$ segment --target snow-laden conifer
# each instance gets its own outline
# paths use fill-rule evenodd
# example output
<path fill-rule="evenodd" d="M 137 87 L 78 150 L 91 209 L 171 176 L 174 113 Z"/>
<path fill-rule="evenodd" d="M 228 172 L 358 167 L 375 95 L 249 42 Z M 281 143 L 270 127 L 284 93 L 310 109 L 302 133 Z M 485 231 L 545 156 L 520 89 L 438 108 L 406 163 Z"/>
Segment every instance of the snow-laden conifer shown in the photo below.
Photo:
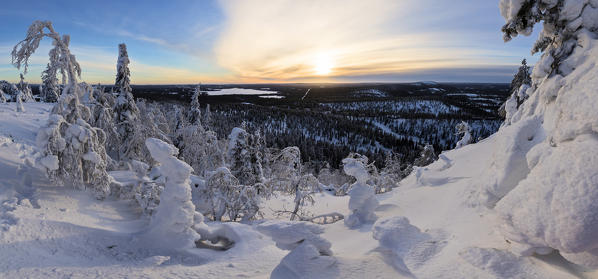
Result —
<path fill-rule="evenodd" d="M 41 155 L 39 163 L 51 180 L 56 183 L 82 188 L 92 188 L 100 199 L 110 193 L 111 178 L 106 171 L 106 153 L 104 147 L 105 135 L 101 129 L 94 128 L 89 125 L 90 111 L 86 106 L 80 104 L 79 96 L 83 93 L 76 79 L 80 75 L 81 69 L 74 56 L 70 52 L 69 47 L 70 37 L 66 35 L 61 36 L 53 30 L 51 22 L 47 21 L 35 21 L 29 28 L 25 39 L 19 42 L 12 51 L 12 61 L 14 66 L 27 72 L 28 65 L 30 56 L 35 52 L 41 40 L 46 37 L 51 38 L 55 44 L 59 54 L 60 70 L 66 74 L 68 81 L 57 104 L 53 108 L 49 118 L 47 126 L 40 129 L 37 139 Z"/>
<path fill-rule="evenodd" d="M 471 143 L 472 139 L 472 137 L 470 131 L 471 130 L 469 126 L 466 122 L 463 121 L 456 126 L 457 134 L 462 136 L 460 140 L 457 143 L 455 149 L 458 149 L 462 147 Z"/>
<path fill-rule="evenodd" d="M 17 87 L 19 89 L 21 97 L 20 96 L 21 101 L 28 102 L 34 101 L 34 100 L 31 88 L 28 83 L 24 81 L 25 79 L 23 74 L 21 72 L 20 77 L 20 81 Z"/>
<path fill-rule="evenodd" d="M 148 246 L 163 251 L 179 251 L 187 249 L 195 248 L 195 241 L 200 240 L 199 236 L 193 228 L 195 221 L 195 207 L 191 201 L 192 197 L 190 185 L 190 177 L 192 169 L 189 165 L 175 157 L 179 151 L 173 146 L 156 138 L 147 138 L 146 143 L 147 147 L 153 159 L 161 164 L 161 171 L 166 178 L 166 183 L 160 197 L 160 202 L 152 216 L 148 231 L 141 236 L 141 240 L 145 242 Z"/>
<path fill-rule="evenodd" d="M 190 107 L 188 114 L 188 122 L 193 125 L 201 125 L 201 113 L 199 101 L 199 97 L 201 93 L 200 83 L 196 87 L 192 96 Z"/>
<path fill-rule="evenodd" d="M 0 90 L 0 103 L 6 103 L 7 101 L 7 99 L 5 95 L 3 90 L 1 88 Z"/>
<path fill-rule="evenodd" d="M 53 42 L 54 47 L 49 51 L 49 61 L 46 68 L 42 73 L 42 81 L 40 93 L 40 97 L 42 101 L 47 102 L 55 102 L 58 100 L 59 92 L 60 88 L 59 87 L 57 75 L 61 68 L 59 64 L 60 60 L 59 52 L 60 50 L 57 43 Z M 63 74 L 63 81 L 65 80 L 65 76 Z"/>
<path fill-rule="evenodd" d="M 351 228 L 355 228 L 367 223 L 372 223 L 376 221 L 377 217 L 374 211 L 378 205 L 378 202 L 375 196 L 375 188 L 367 184 L 370 177 L 367 167 L 368 158 L 358 154 L 352 154 L 342 161 L 344 170 L 347 175 L 353 176 L 356 180 L 351 186 L 349 193 L 350 197 L 349 206 L 351 213 L 344 221 L 345 225 Z"/>
<path fill-rule="evenodd" d="M 542 56 L 533 68 L 531 88 L 526 90 L 527 99 L 511 117 L 511 124 L 503 126 L 493 138 L 495 145 L 494 151 L 479 181 L 481 202 L 496 209 L 503 223 L 501 227 L 505 236 L 512 244 L 511 250 L 523 255 L 542 254 L 549 253 L 554 249 L 571 262 L 590 268 L 598 268 L 598 241 L 595 235 L 598 225 L 598 209 L 593 201 L 598 200 L 596 161 L 598 154 L 596 135 L 598 131 L 598 117 L 596 91 L 598 43 L 598 3 L 594 0 L 527 0 L 523 1 L 501 0 L 500 5 L 502 14 L 506 21 L 503 31 L 506 41 L 519 34 L 528 35 L 536 23 L 542 23 L 543 28 L 531 52 L 542 52 Z"/>
<path fill-rule="evenodd" d="M 239 179 L 240 184 L 247 185 L 252 185 L 256 183 L 260 183 L 264 181 L 262 165 L 262 155 L 260 151 L 260 142 L 258 136 L 250 134 L 245 130 L 241 128 L 234 128 L 229 136 L 229 141 L 227 153 L 227 163 L 232 174 Z"/>
<path fill-rule="evenodd" d="M 127 51 L 126 44 L 119 44 L 119 56 L 117 62 L 117 71 L 115 85 L 117 92 L 117 96 L 114 108 L 115 119 L 121 144 L 119 146 L 118 160 L 125 161 L 132 159 L 145 161 L 149 161 L 148 155 L 144 144 L 145 138 L 141 132 L 141 125 L 139 122 L 139 112 L 132 94 L 132 90 L 130 86 L 130 71 L 128 66 L 130 62 Z M 146 124 L 151 125 L 151 123 Z"/>

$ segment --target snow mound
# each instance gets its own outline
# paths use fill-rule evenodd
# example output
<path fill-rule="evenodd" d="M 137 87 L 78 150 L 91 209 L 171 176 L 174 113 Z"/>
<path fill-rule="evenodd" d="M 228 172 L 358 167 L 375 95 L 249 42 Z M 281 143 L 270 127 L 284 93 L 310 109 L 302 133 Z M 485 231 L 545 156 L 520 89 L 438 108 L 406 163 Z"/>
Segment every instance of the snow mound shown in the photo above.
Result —
<path fill-rule="evenodd" d="M 398 216 L 382 219 L 375 223 L 373 229 L 373 238 L 379 241 L 379 246 L 376 250 L 386 256 L 386 261 L 390 263 L 396 270 L 406 275 L 417 275 L 418 270 L 429 260 L 439 253 L 447 243 L 444 239 L 443 233 L 437 232 L 433 234 L 420 232 L 420 229 L 410 224 L 409 220 L 405 217 Z"/>
<path fill-rule="evenodd" d="M 285 250 L 293 250 L 303 243 L 308 242 L 317 248 L 318 252 L 323 255 L 332 255 L 331 247 L 331 243 L 319 236 L 324 232 L 324 227 L 312 223 L 289 221 L 267 221 L 257 226 L 257 230 L 262 233 L 271 237 L 276 242 L 276 246 Z"/>
<path fill-rule="evenodd" d="M 331 244 L 326 240 L 318 236 L 325 231 L 322 226 L 304 222 L 282 221 L 268 221 L 257 226 L 257 230 L 269 236 L 276 242 L 276 246 L 282 249 L 291 250 L 289 254 L 283 258 L 279 265 L 272 271 L 271 278 L 275 279 L 280 278 L 290 279 L 291 278 L 330 278 L 335 273 L 335 269 L 331 267 L 336 263 L 336 259 L 332 257 Z"/>
<path fill-rule="evenodd" d="M 528 258 L 521 258 L 507 251 L 503 251 L 495 249 L 471 247 L 463 250 L 459 253 L 459 256 L 468 263 L 477 268 L 485 272 L 493 278 L 505 278 L 522 279 L 535 278 L 539 279 L 550 278 L 558 278 L 558 277 L 542 270 Z"/>
<path fill-rule="evenodd" d="M 536 162 L 530 162 L 533 168 L 529 175 L 508 195 L 498 203 L 497 208 L 507 226 L 507 235 L 510 239 L 525 243 L 533 247 L 551 247 L 566 253 L 580 253 L 598 249 L 598 239 L 596 235 L 598 228 L 598 204 L 594 201 L 598 200 L 598 173 L 596 169 L 598 165 L 598 137 L 591 135 L 578 136 L 574 141 L 562 143 L 557 147 L 538 145 L 531 151 L 528 158 Z M 535 154 L 539 154 L 539 158 L 535 158 Z"/>
<path fill-rule="evenodd" d="M 337 262 L 333 257 L 327 256 L 321 256 L 316 247 L 307 242 L 304 242 L 290 252 L 273 271 L 270 278 L 275 279 L 324 278 L 333 278 L 336 271 L 332 266 Z"/>
<path fill-rule="evenodd" d="M 540 17 L 545 24 L 536 48 L 544 53 L 532 72 L 533 86 L 525 92 L 529 97 L 511 117 L 511 126 L 503 126 L 495 136 L 499 144 L 485 176 L 479 177 L 490 181 L 486 183 L 481 182 L 482 202 L 491 205 L 496 203 L 496 210 L 503 222 L 502 231 L 507 238 L 517 242 L 515 251 L 523 255 L 542 253 L 556 249 L 571 262 L 590 268 L 598 268 L 598 237 L 598 206 L 594 203 L 598 197 L 598 99 L 596 92 L 598 85 L 598 43 L 596 29 L 598 22 L 598 2 L 585 0 L 542 1 L 547 14 Z M 533 25 L 523 25 L 529 17 L 528 12 L 534 12 L 538 6 L 523 5 L 530 1 L 512 0 L 502 0 L 500 4 L 502 14 L 508 21 L 506 26 L 516 28 L 516 33 L 527 34 Z M 507 40 L 514 34 L 505 34 Z"/>

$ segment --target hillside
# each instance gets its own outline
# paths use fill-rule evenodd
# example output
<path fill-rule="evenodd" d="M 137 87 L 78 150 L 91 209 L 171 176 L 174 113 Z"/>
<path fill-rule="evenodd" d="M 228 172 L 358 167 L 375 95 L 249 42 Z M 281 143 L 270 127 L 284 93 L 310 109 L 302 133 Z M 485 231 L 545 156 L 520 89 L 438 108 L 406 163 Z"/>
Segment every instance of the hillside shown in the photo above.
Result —
<path fill-rule="evenodd" d="M 103 201 L 97 200 L 88 192 L 50 185 L 38 169 L 27 166 L 34 158 L 34 135 L 51 106 L 44 104 L 26 103 L 26 114 L 15 113 L 13 104 L 0 104 L 2 146 L 0 170 L 3 175 L 1 220 L 3 232 L 0 238 L 2 273 L 1 277 L 12 278 L 35 277 L 153 277 L 189 277 L 214 278 L 233 277 L 266 278 L 288 252 L 277 247 L 273 241 L 257 229 L 263 221 L 246 224 L 207 222 L 211 228 L 223 228 L 237 241 L 231 249 L 224 252 L 205 249 L 198 249 L 185 255 L 168 255 L 135 245 L 136 236 L 148 226 L 148 219 L 142 216 L 135 202 L 110 198 Z M 574 278 L 578 276 L 590 276 L 557 256 L 519 257 L 509 252 L 510 244 L 498 231 L 500 224 L 496 211 L 470 205 L 471 197 L 477 188 L 475 181 L 484 171 L 500 135 L 496 135 L 482 142 L 443 154 L 442 159 L 426 168 L 418 169 L 395 190 L 378 196 L 381 205 L 375 210 L 379 220 L 390 220 L 387 226 L 380 222 L 353 230 L 347 228 L 342 221 L 323 226 L 324 231 L 321 237 L 330 241 L 334 264 L 318 277 L 369 278 L 397 278 L 398 274 L 406 278 L 413 276 L 420 278 L 453 278 L 468 277 L 491 278 Z M 350 212 L 347 207 L 348 197 L 339 197 L 323 193 L 315 196 L 315 204 L 306 209 L 314 214 L 338 212 L 347 216 Z M 287 222 L 276 217 L 272 210 L 291 205 L 293 199 L 284 197 L 265 201 L 266 219 Z M 410 224 L 394 223 L 400 215 L 408 219 Z M 306 264 L 297 258 L 297 265 Z"/>

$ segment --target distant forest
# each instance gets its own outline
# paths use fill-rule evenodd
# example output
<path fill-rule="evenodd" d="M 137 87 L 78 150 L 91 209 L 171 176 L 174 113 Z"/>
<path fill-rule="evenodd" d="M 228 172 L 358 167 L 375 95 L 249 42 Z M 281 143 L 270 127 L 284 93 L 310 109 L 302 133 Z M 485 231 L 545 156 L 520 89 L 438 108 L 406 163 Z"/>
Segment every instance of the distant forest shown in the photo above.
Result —
<path fill-rule="evenodd" d="M 410 163 L 418 157 L 425 144 L 432 144 L 437 153 L 454 147 L 459 138 L 454 127 L 462 121 L 469 123 L 474 141 L 482 139 L 497 131 L 502 121 L 497 111 L 509 94 L 509 84 L 446 84 L 430 82 L 404 84 L 289 84 L 281 85 L 271 84 L 249 85 L 202 85 L 203 93 L 199 100 L 205 110 L 209 107 L 211 117 L 210 123 L 203 123 L 217 133 L 219 138 L 226 138 L 233 128 L 243 126 L 250 132 L 258 132 L 264 136 L 267 147 L 280 149 L 289 146 L 299 146 L 303 162 L 309 162 L 316 172 L 328 163 L 333 168 L 339 167 L 340 161 L 353 151 L 365 155 L 379 167 L 383 167 L 386 157 L 392 153 L 397 154 L 405 163 Z M 135 97 L 161 102 L 170 102 L 187 106 L 196 85 L 158 86 L 132 86 Z M 240 95 L 210 96 L 210 93 L 225 88 L 242 88 L 277 92 L 275 99 L 256 95 Z"/>

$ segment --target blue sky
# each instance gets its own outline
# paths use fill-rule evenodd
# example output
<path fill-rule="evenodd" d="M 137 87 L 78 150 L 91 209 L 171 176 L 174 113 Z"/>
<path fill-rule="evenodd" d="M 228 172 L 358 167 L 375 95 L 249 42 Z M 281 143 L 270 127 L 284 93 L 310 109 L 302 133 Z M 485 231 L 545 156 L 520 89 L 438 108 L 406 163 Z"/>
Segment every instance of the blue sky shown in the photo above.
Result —
<path fill-rule="evenodd" d="M 24 37 L 29 24 L 36 19 L 52 21 L 57 32 L 71 35 L 71 52 L 76 55 L 83 68 L 83 80 L 93 83 L 113 83 L 118 43 L 127 43 L 131 63 L 132 81 L 136 84 L 278 82 L 400 82 L 421 80 L 487 82 L 509 82 L 522 57 L 535 62 L 529 51 L 536 35 L 503 44 L 500 28 L 504 22 L 498 11 L 498 1 L 444 0 L 302 0 L 140 1 L 47 1 L 6 1 L 0 13 L 0 79 L 17 81 L 18 71 L 10 63 L 10 52 L 13 46 Z M 32 59 L 31 70 L 26 79 L 37 83 L 46 62 L 50 43 L 46 40 Z"/>

